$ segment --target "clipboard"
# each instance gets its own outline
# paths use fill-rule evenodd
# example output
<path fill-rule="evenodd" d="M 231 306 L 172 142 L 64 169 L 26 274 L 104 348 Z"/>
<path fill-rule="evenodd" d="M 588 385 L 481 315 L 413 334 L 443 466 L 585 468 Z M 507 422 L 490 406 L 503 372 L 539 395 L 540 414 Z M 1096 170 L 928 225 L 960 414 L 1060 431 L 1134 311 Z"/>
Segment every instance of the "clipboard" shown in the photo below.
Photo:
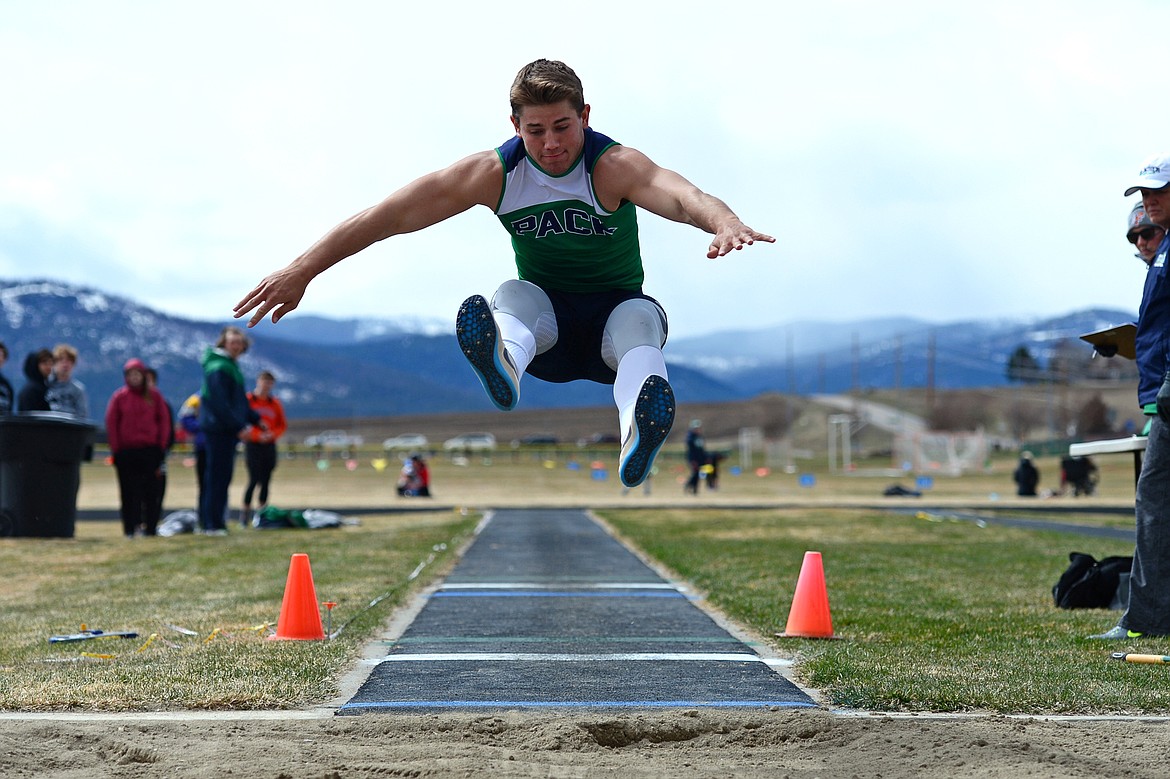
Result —
<path fill-rule="evenodd" d="M 1080 338 L 1096 347 L 1101 346 L 1115 346 L 1117 354 L 1131 360 L 1136 359 L 1136 348 L 1135 344 L 1136 330 L 1136 324 L 1128 323 L 1103 330 L 1081 335 Z"/>

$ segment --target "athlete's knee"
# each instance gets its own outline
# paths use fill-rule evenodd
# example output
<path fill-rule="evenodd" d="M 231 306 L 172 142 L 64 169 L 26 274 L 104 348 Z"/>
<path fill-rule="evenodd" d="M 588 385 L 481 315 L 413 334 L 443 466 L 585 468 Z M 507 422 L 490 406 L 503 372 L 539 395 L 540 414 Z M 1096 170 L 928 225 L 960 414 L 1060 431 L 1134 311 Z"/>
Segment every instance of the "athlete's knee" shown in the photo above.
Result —
<path fill-rule="evenodd" d="M 511 314 L 534 330 L 540 316 L 545 313 L 552 314 L 553 310 L 551 302 L 545 292 L 533 283 L 513 279 L 505 282 L 498 288 L 491 302 L 491 308 L 495 311 Z"/>
<path fill-rule="evenodd" d="M 505 313 L 514 317 L 524 324 L 535 336 L 537 353 L 543 352 L 556 343 L 558 335 L 556 320 L 552 304 L 547 294 L 538 286 L 530 282 L 512 279 L 505 282 L 498 288 L 491 302 L 491 307 L 494 312 Z"/>
<path fill-rule="evenodd" d="M 617 306 L 611 313 L 606 323 L 603 335 L 603 358 L 611 367 L 615 366 L 628 351 L 639 346 L 662 347 L 666 340 L 666 318 L 661 308 L 649 300 L 638 298 L 625 301 Z"/>

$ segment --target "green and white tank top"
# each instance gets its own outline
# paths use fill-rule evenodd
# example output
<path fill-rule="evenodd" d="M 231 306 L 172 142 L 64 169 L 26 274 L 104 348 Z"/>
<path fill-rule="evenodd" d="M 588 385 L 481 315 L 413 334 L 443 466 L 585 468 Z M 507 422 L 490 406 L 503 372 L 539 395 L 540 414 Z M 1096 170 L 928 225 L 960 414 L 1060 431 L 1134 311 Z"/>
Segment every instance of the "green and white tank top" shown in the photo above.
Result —
<path fill-rule="evenodd" d="M 582 154 L 567 173 L 555 176 L 544 172 L 526 153 L 521 138 L 514 137 L 496 149 L 505 171 L 505 181 L 495 213 L 511 235 L 519 277 L 544 288 L 572 292 L 587 292 L 616 289 L 641 290 L 644 278 L 639 244 L 635 205 L 624 200 L 614 212 L 608 212 L 599 204 L 592 182 L 593 169 L 600 156 L 617 142 L 587 128 Z"/>

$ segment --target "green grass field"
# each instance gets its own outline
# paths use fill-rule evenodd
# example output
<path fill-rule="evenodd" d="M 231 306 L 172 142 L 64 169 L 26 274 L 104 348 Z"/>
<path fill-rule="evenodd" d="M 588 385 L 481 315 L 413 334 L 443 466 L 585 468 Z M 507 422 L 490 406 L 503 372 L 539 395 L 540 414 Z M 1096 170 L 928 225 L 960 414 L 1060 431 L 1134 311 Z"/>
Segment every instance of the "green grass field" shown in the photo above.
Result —
<path fill-rule="evenodd" d="M 418 584 L 435 576 L 451 559 L 455 547 L 469 537 L 477 517 L 446 512 L 363 518 L 359 526 L 330 530 L 236 532 L 225 539 L 191 535 L 126 540 L 117 522 L 84 522 L 74 539 L 0 539 L 0 569 L 10 573 L 0 596 L 0 710 L 102 709 L 115 710 L 191 708 L 210 709 L 296 708 L 321 703 L 337 695 L 338 681 L 393 612 Z M 340 634 L 332 641 L 267 641 L 278 620 L 292 553 L 308 553 L 318 600 L 338 604 L 321 618 Z M 76 633 L 83 624 L 92 629 L 139 632 L 138 639 L 105 639 L 50 644 L 49 636 Z M 410 579 L 417 566 L 429 560 L 421 576 Z"/>
<path fill-rule="evenodd" d="M 1106 610 L 1060 610 L 1052 605 L 1051 588 L 1065 567 L 1069 550 L 1086 551 L 1097 556 L 1133 553 L 1129 544 L 1043 530 L 1022 530 L 928 516 L 814 508 L 801 510 L 604 512 L 604 516 L 625 537 L 703 592 L 721 611 L 765 637 L 769 643 L 797 656 L 796 678 L 821 692 L 832 706 L 872 710 L 949 711 L 983 710 L 1006 713 L 1167 713 L 1170 709 L 1170 688 L 1163 666 L 1142 666 L 1110 660 L 1110 652 L 1120 650 L 1160 654 L 1170 651 L 1170 640 L 1151 639 L 1120 645 L 1087 641 L 1084 636 L 1112 627 L 1120 613 Z M 773 637 L 784 630 L 805 551 L 822 553 L 836 640 L 780 639 Z"/>
<path fill-rule="evenodd" d="M 713 605 L 767 641 L 772 651 L 796 658 L 794 676 L 836 707 L 878 710 L 1170 714 L 1166 668 L 1119 663 L 1108 658 L 1115 649 L 1160 654 L 1170 649 L 1163 639 L 1125 646 L 1096 644 L 1082 637 L 1114 625 L 1118 612 L 1057 610 L 1049 593 L 1073 549 L 1101 556 L 1133 552 L 1128 543 L 1047 530 L 1024 530 L 949 519 L 947 510 L 917 512 L 923 501 L 1010 513 L 1025 504 L 1034 518 L 1128 527 L 1125 500 L 1132 500 L 1132 473 L 1126 461 L 1102 462 L 1103 482 L 1116 497 L 1020 503 L 987 497 L 1002 486 L 1012 463 L 1007 457 L 977 475 L 936 480 L 927 498 L 883 502 L 879 492 L 891 480 L 818 472 L 815 488 L 801 488 L 792 474 L 726 476 L 719 491 L 685 498 L 669 464 L 655 479 L 653 493 L 629 492 L 550 458 L 528 454 L 462 466 L 436 461 L 434 502 L 394 497 L 389 474 L 360 463 L 352 470 L 336 463 L 323 470 L 311 461 L 282 461 L 274 486 L 274 504 L 295 507 L 364 504 L 402 508 L 401 512 L 361 516 L 360 524 L 336 530 L 237 532 L 220 539 L 191 536 L 125 540 L 118 522 L 79 521 L 75 539 L 0 539 L 0 569 L 9 574 L 0 598 L 0 710 L 91 710 L 296 708 L 331 702 L 368 643 L 377 639 L 394 608 L 451 563 L 455 546 L 470 538 L 480 508 L 496 505 L 592 505 L 623 537 L 705 595 Z M 278 617 L 290 554 L 309 553 L 319 599 L 333 601 L 332 628 L 344 628 L 333 642 L 284 642 L 265 639 Z M 837 641 L 781 639 L 804 552 L 822 552 Z M 82 508 L 116 506 L 111 470 L 94 462 L 83 473 Z M 49 635 L 75 632 L 83 623 L 91 628 L 138 631 L 139 639 L 49 644 Z M 182 467 L 172 467 L 172 507 L 181 507 L 191 492 Z M 410 574 L 434 555 L 416 579 Z"/>

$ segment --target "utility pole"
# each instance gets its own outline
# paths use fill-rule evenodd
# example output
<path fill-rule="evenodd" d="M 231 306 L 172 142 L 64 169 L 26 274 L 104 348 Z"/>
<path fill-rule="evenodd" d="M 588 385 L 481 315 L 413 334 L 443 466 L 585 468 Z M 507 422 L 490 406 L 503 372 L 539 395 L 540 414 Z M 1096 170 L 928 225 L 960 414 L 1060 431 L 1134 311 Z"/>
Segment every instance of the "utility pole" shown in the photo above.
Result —
<path fill-rule="evenodd" d="M 795 396 L 796 392 L 795 385 L 794 362 L 794 340 L 791 328 L 787 330 L 787 357 L 788 393 L 790 397 Z"/>
<path fill-rule="evenodd" d="M 936 350 L 936 332 L 932 330 L 929 335 L 927 357 L 926 397 L 928 414 L 934 409 L 935 401 L 935 372 Z"/>
<path fill-rule="evenodd" d="M 894 388 L 896 396 L 900 396 L 902 385 L 902 336 L 900 334 L 896 336 L 894 360 Z"/>
<path fill-rule="evenodd" d="M 860 356 L 859 335 L 855 330 L 852 337 L 852 394 L 858 395 L 860 390 L 859 369 Z"/>

